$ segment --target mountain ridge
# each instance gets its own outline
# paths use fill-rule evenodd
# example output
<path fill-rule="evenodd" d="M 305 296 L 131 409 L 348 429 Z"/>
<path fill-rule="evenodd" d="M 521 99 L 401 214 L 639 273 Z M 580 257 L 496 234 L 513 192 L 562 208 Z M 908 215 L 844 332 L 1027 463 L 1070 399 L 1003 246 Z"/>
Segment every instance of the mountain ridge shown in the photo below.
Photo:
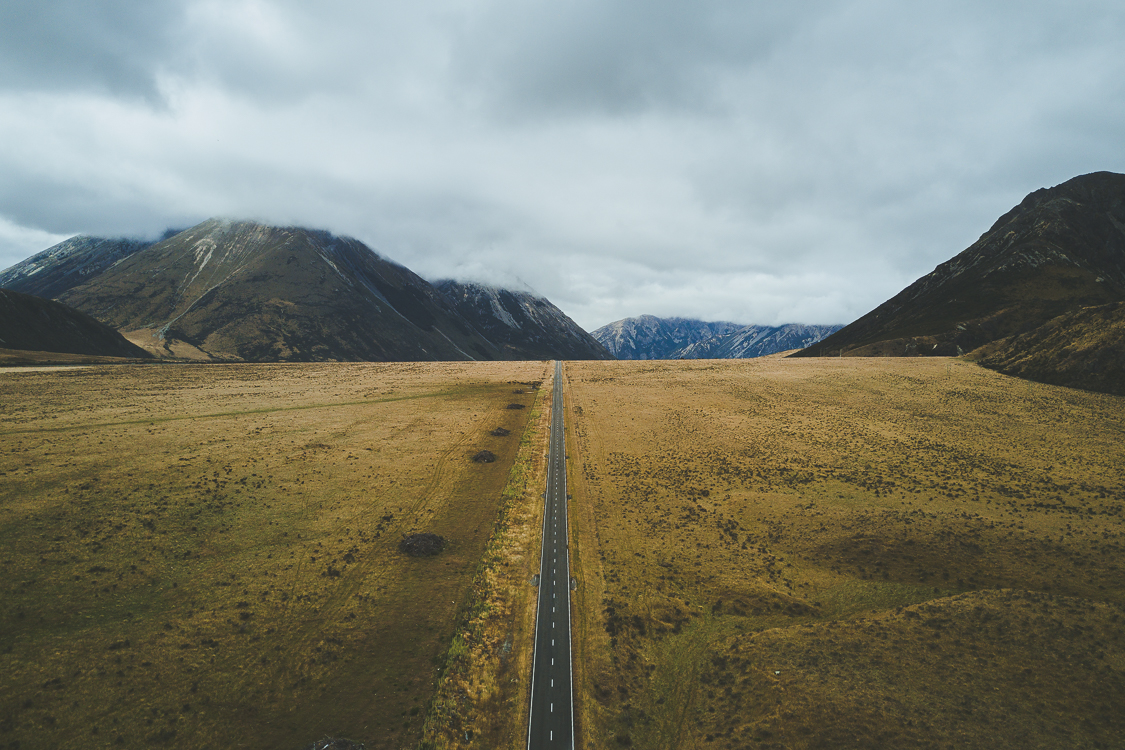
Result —
<path fill-rule="evenodd" d="M 562 354 L 607 355 L 594 340 L 548 301 L 508 294 L 536 314 L 521 314 L 520 335 L 499 336 L 496 344 L 472 323 L 494 328 L 484 296 L 456 300 L 403 266 L 380 255 L 356 239 L 298 227 L 275 227 L 248 221 L 211 219 L 156 242 L 73 237 L 3 272 L 9 288 L 56 292 L 58 300 L 105 322 L 150 352 L 165 357 L 233 361 L 380 361 L 534 359 Z"/>
<path fill-rule="evenodd" d="M 528 291 L 506 289 L 482 283 L 451 280 L 435 281 L 435 287 L 450 299 L 459 313 L 503 352 L 521 352 L 532 358 L 582 360 L 615 358 L 601 343 L 581 328 L 545 297 Z"/>
<path fill-rule="evenodd" d="M 709 322 L 685 318 L 659 318 L 649 314 L 612 322 L 590 333 L 615 356 L 622 359 L 725 359 L 758 357 L 804 347 L 839 329 L 841 325 L 819 326 L 788 324 L 781 326 L 742 325 L 725 321 Z"/>
<path fill-rule="evenodd" d="M 1125 299 L 1125 175 L 1105 171 L 1076 177 L 1054 187 L 1036 190 L 999 218 L 975 243 L 848 326 L 793 356 L 891 356 L 963 354 L 992 341 L 1027 332 L 1068 311 L 1085 306 L 1095 306 Z"/>

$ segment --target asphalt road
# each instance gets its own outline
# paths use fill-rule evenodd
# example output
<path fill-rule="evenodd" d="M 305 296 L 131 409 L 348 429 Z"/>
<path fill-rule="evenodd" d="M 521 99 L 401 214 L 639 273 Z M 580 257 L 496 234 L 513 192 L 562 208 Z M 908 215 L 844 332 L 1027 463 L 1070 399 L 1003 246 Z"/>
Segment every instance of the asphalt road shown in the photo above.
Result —
<path fill-rule="evenodd" d="M 574 747 L 574 719 L 571 660 L 570 577 L 567 530 L 567 496 L 561 362 L 556 362 L 548 462 L 546 500 L 532 676 L 528 744 L 529 750 L 550 749 L 569 750 Z"/>

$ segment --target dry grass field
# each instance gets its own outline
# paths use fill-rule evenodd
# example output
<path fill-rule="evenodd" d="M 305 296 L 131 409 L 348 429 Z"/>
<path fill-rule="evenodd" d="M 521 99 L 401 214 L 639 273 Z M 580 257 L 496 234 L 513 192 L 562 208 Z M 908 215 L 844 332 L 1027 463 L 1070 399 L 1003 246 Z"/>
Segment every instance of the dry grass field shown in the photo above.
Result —
<path fill-rule="evenodd" d="M 871 748 L 875 747 L 1106 748 L 1125 746 L 1125 398 L 1029 383 L 953 359 L 770 359 L 745 361 L 567 363 L 566 370 L 575 571 L 578 578 L 575 613 L 580 734 L 587 748 Z"/>
<path fill-rule="evenodd" d="M 481 364 L 149 365 L 0 373 L 0 748 L 83 747 L 300 748 L 325 735 L 352 737 L 371 749 L 416 747 L 440 675 L 454 656 L 457 629 L 470 622 L 488 544 L 537 397 L 524 385 L 550 376 L 547 362 Z M 431 531 L 448 539 L 446 551 L 432 558 L 408 558 L 397 549 L 403 533 Z M 470 458 L 484 448 L 498 456 L 494 463 L 474 463 Z M 520 472 L 535 471 L 529 458 Z"/>

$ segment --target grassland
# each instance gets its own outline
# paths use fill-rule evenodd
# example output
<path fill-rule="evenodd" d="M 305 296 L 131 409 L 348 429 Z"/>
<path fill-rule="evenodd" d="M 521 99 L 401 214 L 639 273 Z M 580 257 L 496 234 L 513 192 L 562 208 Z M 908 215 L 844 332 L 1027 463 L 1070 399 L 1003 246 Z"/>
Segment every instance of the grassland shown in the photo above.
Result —
<path fill-rule="evenodd" d="M 375 748 L 415 748 L 459 623 L 468 622 L 480 570 L 531 415 L 532 395 L 525 385 L 549 375 L 545 362 L 481 364 L 169 365 L 97 367 L 0 375 L 0 747 L 301 747 L 322 736 L 348 736 Z M 446 551 L 434 558 L 408 558 L 397 550 L 402 533 L 432 531 L 448 539 Z M 470 457 L 484 448 L 498 455 L 495 463 L 473 463 Z M 489 434 L 499 426 L 511 431 L 506 437 Z"/>
<path fill-rule="evenodd" d="M 1125 398 L 1025 382 L 953 359 L 766 359 L 749 361 L 567 363 L 566 374 L 575 572 L 579 579 L 575 610 L 580 735 L 588 748 L 1125 747 L 1125 574 Z"/>
<path fill-rule="evenodd" d="M 426 718 L 422 750 L 453 750 L 473 748 L 524 750 L 527 740 L 528 701 L 533 650 L 537 590 L 530 582 L 539 569 L 546 457 L 550 418 L 550 389 L 553 385 L 553 371 L 535 399 L 535 408 L 522 437 L 516 461 L 511 470 L 493 532 L 473 582 L 473 593 L 455 634 L 437 692 Z"/>

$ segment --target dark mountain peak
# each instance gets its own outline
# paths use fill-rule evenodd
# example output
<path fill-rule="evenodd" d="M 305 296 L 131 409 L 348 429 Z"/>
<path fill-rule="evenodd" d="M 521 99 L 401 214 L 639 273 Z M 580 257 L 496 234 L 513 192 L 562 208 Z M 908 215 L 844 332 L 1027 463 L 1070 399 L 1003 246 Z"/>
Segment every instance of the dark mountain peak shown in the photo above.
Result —
<path fill-rule="evenodd" d="M 214 217 L 155 242 L 77 237 L 10 269 L 5 275 L 22 284 L 33 278 L 39 289 L 119 330 L 154 353 L 189 358 L 258 361 L 523 359 L 609 357 L 599 345 L 547 300 L 532 292 L 500 289 L 480 284 L 463 284 L 448 295 L 403 266 L 377 254 L 359 240 L 323 230 Z"/>
<path fill-rule="evenodd" d="M 978 241 L 857 321 L 803 352 L 798 356 L 861 355 L 960 354 L 1000 338 L 1025 332 L 1075 307 L 1105 304 L 1125 298 L 1125 175 L 1102 172 L 1077 177 L 1053 188 L 1036 190 L 1003 216 Z"/>
<path fill-rule="evenodd" d="M 107 238 L 79 235 L 63 241 L 7 269 L 0 273 L 0 287 L 45 298 L 53 298 L 101 273 L 114 264 L 152 245 L 151 241 L 121 238 Z"/>
<path fill-rule="evenodd" d="M 467 320 L 490 341 L 505 352 L 521 351 L 531 358 L 554 359 L 613 359 L 612 355 L 596 340 L 548 300 L 534 291 L 506 289 L 479 282 L 444 280 L 436 283 L 436 287 L 452 302 L 459 314 Z"/>
<path fill-rule="evenodd" d="M 100 318 L 123 331 L 139 332 L 134 339 L 150 341 L 153 350 L 190 356 L 258 361 L 281 360 L 494 359 L 500 353 L 467 325 L 444 296 L 407 268 L 384 259 L 358 240 L 300 227 L 275 227 L 252 221 L 209 219 L 124 259 L 88 283 L 65 292 L 61 300 Z"/>

